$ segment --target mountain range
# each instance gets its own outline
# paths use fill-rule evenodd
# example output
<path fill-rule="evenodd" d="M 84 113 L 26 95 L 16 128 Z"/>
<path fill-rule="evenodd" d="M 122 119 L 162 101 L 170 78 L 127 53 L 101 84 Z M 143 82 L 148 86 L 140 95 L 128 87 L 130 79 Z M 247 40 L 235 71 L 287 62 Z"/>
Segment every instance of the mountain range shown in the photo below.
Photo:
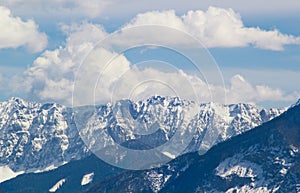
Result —
<path fill-rule="evenodd" d="M 185 160 L 189 162 L 199 157 L 199 150 L 204 157 L 212 151 L 205 153 L 211 146 L 227 140 L 260 125 L 265 122 L 269 121 L 283 113 L 287 109 L 264 109 L 251 104 L 241 104 L 223 105 L 215 103 L 196 104 L 177 98 L 154 96 L 146 100 L 135 102 L 128 100 L 123 100 L 116 103 L 90 107 L 70 108 L 55 103 L 43 104 L 25 101 L 19 98 L 14 98 L 0 104 L 0 168 L 8 170 L 12 174 L 7 176 L 1 176 L 3 181 L 22 173 L 21 175 L 0 185 L 7 191 L 12 187 L 19 187 L 7 185 L 19 181 L 26 182 L 27 176 L 37 180 L 36 176 L 52 175 L 52 180 L 47 181 L 46 185 L 42 183 L 38 192 L 46 192 L 50 190 L 54 182 L 66 187 L 70 179 L 66 176 L 53 175 L 57 170 L 61 174 L 66 174 L 64 168 L 73 168 L 75 164 L 83 165 L 84 160 L 94 160 L 88 162 L 100 164 L 98 172 L 90 170 L 83 169 L 79 171 L 74 169 L 79 174 L 67 175 L 71 178 L 76 176 L 77 180 L 89 174 L 92 179 L 86 184 L 78 183 L 68 187 L 73 187 L 74 191 L 92 188 L 97 188 L 96 183 L 108 183 L 111 177 L 117 175 L 122 176 L 126 170 L 111 166 L 104 162 L 98 160 L 89 150 L 95 147 L 93 141 L 102 140 L 101 147 L 109 146 L 113 142 L 135 149 L 150 149 L 160 145 L 170 140 L 176 131 L 176 125 L 185 121 L 195 132 L 186 147 L 175 153 L 177 155 L 185 154 L 169 163 L 175 163 L 179 158 L 184 160 L 174 165 L 184 165 Z M 154 181 L 144 190 L 156 192 L 164 187 L 166 182 L 172 182 L 165 178 L 173 179 L 175 171 L 182 171 L 186 166 L 179 169 L 169 165 L 168 169 L 161 174 L 157 171 L 168 166 L 163 166 L 158 169 L 149 170 L 147 176 Z M 148 132 L 157 131 L 149 135 L 137 134 L 133 123 L 138 124 Z M 185 120 L 185 116 L 192 105 L 196 105 L 197 112 Z M 87 118 L 93 117 L 92 122 L 88 127 L 78 128 L 78 123 L 85 122 Z M 107 175 L 100 175 L 102 166 L 107 169 Z M 79 112 L 85 112 L 83 116 L 77 116 Z M 218 134 L 210 133 L 217 128 Z M 137 179 L 146 179 L 145 175 Z M 185 156 L 192 157 L 188 160 Z M 166 155 L 170 156 L 170 151 Z M 25 185 L 27 183 L 17 183 Z"/>
<path fill-rule="evenodd" d="M 300 141 L 300 105 L 298 104 L 291 108 L 286 112 L 276 118 L 242 134 L 231 138 L 214 146 L 205 155 L 199 155 L 197 152 L 185 154 L 173 160 L 166 165 L 158 168 L 141 171 L 127 171 L 109 179 L 99 182 L 86 192 L 118 192 L 122 189 L 122 192 L 201 192 L 225 192 L 229 193 L 236 192 L 283 192 L 296 193 L 300 191 L 300 159 L 299 155 Z"/>

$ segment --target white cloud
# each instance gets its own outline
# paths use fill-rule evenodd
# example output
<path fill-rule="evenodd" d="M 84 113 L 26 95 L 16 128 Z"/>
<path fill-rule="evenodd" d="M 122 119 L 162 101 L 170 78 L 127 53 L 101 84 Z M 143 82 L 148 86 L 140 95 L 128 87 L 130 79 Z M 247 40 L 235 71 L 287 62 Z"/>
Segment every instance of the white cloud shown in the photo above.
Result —
<path fill-rule="evenodd" d="M 74 94 L 74 99 L 73 104 L 77 106 L 82 105 L 90 104 L 94 104 L 94 102 L 105 102 L 110 101 L 112 94 L 112 88 L 114 84 L 120 77 L 124 73 L 130 69 L 130 63 L 124 55 L 118 55 L 114 52 L 101 48 L 95 48 L 85 60 L 85 61 L 80 67 L 76 75 Z M 114 59 L 111 61 L 109 60 Z"/>
<path fill-rule="evenodd" d="M 263 68 L 255 69 L 243 68 L 243 66 L 239 67 L 237 67 L 231 68 L 233 67 L 225 68 L 227 67 L 222 67 L 222 74 L 224 78 L 224 80 L 230 80 L 234 75 L 239 74 L 246 80 L 252 84 L 253 85 L 266 85 L 271 88 L 281 88 L 286 93 L 293 93 L 298 91 L 299 93 L 299 86 L 298 81 L 299 83 L 300 72 L 296 70 L 292 70 L 288 68 L 284 69 L 276 68 L 271 69 L 269 68 Z M 214 76 L 210 74 L 209 74 L 209 76 Z M 284 103 L 288 105 L 288 102 Z"/>
<path fill-rule="evenodd" d="M 53 50 L 48 50 L 41 54 L 27 70 L 23 73 L 23 77 L 16 76 L 12 82 L 12 88 L 17 92 L 21 91 L 31 95 L 31 97 L 43 100 L 53 100 L 69 104 L 72 97 L 72 89 L 76 71 L 84 57 L 93 47 L 95 43 L 102 39 L 106 36 L 106 33 L 101 26 L 84 23 L 81 25 L 73 25 L 69 27 L 65 26 L 62 27 L 65 33 L 70 33 L 66 41 L 66 46 Z"/>
<path fill-rule="evenodd" d="M 30 52 L 37 52 L 41 51 L 46 47 L 47 43 L 47 38 L 46 34 L 39 32 L 38 27 L 33 20 L 29 20 L 25 22 L 21 20 L 21 18 L 13 16 L 10 10 L 5 7 L 0 6 L 0 43 L 0 48 L 16 48 L 22 46 L 26 46 Z"/>
<path fill-rule="evenodd" d="M 154 95 L 169 96 L 173 97 L 178 96 L 188 100 L 197 101 L 197 96 L 199 101 L 207 101 L 208 103 L 208 98 L 210 98 L 209 91 L 207 86 L 202 80 L 191 77 L 181 70 L 175 71 L 169 71 L 163 72 L 157 69 L 152 67 L 142 68 L 134 66 L 127 70 L 119 79 L 115 81 L 113 86 L 110 91 L 113 98 L 111 99 L 114 101 L 120 99 L 126 99 L 130 98 L 136 101 L 143 99 L 146 99 Z M 194 84 L 197 84 L 197 90 L 194 90 Z M 103 89 L 99 88 L 99 91 Z M 99 96 L 102 94 L 99 92 Z M 201 90 L 201 92 L 197 92 Z"/>
<path fill-rule="evenodd" d="M 105 38 L 108 34 L 106 33 L 104 28 L 100 25 L 84 22 L 80 24 L 78 24 L 74 23 L 70 25 L 61 24 L 61 29 L 67 36 L 67 43 L 69 47 L 80 45 L 85 42 L 89 42 L 93 44 L 95 44 L 99 41 Z"/>
<path fill-rule="evenodd" d="M 295 101 L 300 95 L 300 93 L 294 93 L 288 94 L 281 90 L 277 88 L 272 88 L 266 85 L 252 85 L 247 81 L 240 75 L 236 74 L 238 75 L 233 76 L 230 81 L 230 88 L 226 90 L 227 95 L 227 99 L 229 103 L 250 102 L 274 101 Z"/>
<path fill-rule="evenodd" d="M 285 45 L 300 44 L 300 38 L 290 35 L 281 33 L 278 29 L 269 30 L 265 30 L 255 26 L 253 27 L 246 27 L 243 22 L 240 15 L 232 9 L 227 9 L 215 7 L 208 7 L 207 11 L 198 10 L 192 11 L 188 11 L 184 14 L 180 16 L 176 14 L 174 10 L 162 11 L 153 11 L 137 14 L 123 29 L 134 26 L 149 25 L 161 25 L 170 27 L 184 31 L 199 39 L 206 47 L 242 47 L 253 46 L 260 49 L 277 50 L 283 50 Z M 58 17 L 62 14 L 84 15 L 90 17 L 98 17 L 103 9 L 110 4 L 104 0 L 96 0 L 82 1 L 78 0 L 74 1 L 69 0 L 43 1 L 37 2 L 33 0 L 25 3 L 20 0 L 14 1 L 4 1 L 1 3 L 12 8 L 15 6 L 28 6 L 33 3 L 36 5 L 29 8 L 34 7 L 36 11 L 40 10 L 42 13 L 46 13 L 49 15 L 55 15 Z M 120 40 L 118 43 L 126 44 L 130 41 L 138 41 L 138 43 L 142 43 L 150 39 L 158 39 L 163 32 L 156 32 L 144 30 L 140 37 L 148 37 L 148 39 L 141 39 L 135 34 L 133 38 L 128 34 L 120 34 Z M 176 36 L 167 37 L 166 35 L 164 42 L 168 41 L 169 44 L 176 44 L 182 46 L 181 43 L 185 46 L 190 44 Z M 39 44 L 28 44 L 38 50 L 45 41 L 37 41 Z M 40 37 L 35 35 L 30 37 L 26 40 L 32 42 Z M 27 23 L 33 22 L 30 19 Z"/>
<path fill-rule="evenodd" d="M 177 16 L 173 10 L 165 11 L 155 11 L 139 14 L 127 24 L 124 28 L 146 25 L 161 25 L 170 27 L 184 31 L 199 39 L 206 47 L 244 47 L 253 45 L 255 47 L 263 49 L 276 50 L 283 50 L 283 45 L 296 44 L 300 44 L 300 38 L 285 34 L 280 33 L 277 29 L 271 30 L 263 30 L 258 27 L 245 27 L 239 14 L 230 9 L 226 9 L 214 7 L 209 7 L 207 11 L 198 10 L 196 11 L 189 11 L 185 14 L 181 16 Z M 173 42 L 180 44 L 180 40 L 174 36 Z M 145 33 L 149 33 L 145 29 Z M 145 35 L 151 38 L 151 36 Z"/>
<path fill-rule="evenodd" d="M 32 98 L 47 101 L 51 100 L 70 105 L 72 102 L 72 93 L 75 79 L 76 86 L 79 85 L 77 92 L 77 97 L 81 101 L 74 101 L 80 104 L 85 102 L 83 101 L 91 101 L 93 96 L 94 87 L 100 72 L 105 65 L 104 61 L 117 54 L 104 49 L 94 49 L 88 61 L 82 65 L 81 64 L 85 57 L 94 47 L 97 42 L 105 38 L 107 34 L 100 25 L 96 25 L 88 23 L 83 23 L 80 25 L 73 25 L 69 26 L 63 25 L 62 28 L 66 34 L 68 34 L 66 46 L 53 50 L 48 50 L 41 54 L 28 69 L 24 72 L 22 77 L 16 75 L 10 86 L 17 92 L 23 92 Z M 130 64 L 125 57 L 119 56 L 111 66 L 110 68 L 106 68 L 110 79 L 104 77 L 107 86 L 109 86 L 114 79 L 112 77 L 116 75 L 113 73 L 122 73 L 122 69 L 126 70 Z M 109 87 L 101 89 L 101 91 L 103 100 L 111 97 L 107 95 Z"/>
<path fill-rule="evenodd" d="M 139 26 L 144 25 L 153 25 L 153 24 L 172 27 L 178 29 L 185 29 L 185 26 L 181 18 L 176 15 L 174 10 L 169 10 L 165 11 L 154 11 L 143 13 L 137 14 L 125 27 Z"/>
<path fill-rule="evenodd" d="M 154 94 L 178 96 L 189 99 L 193 99 L 195 91 L 201 101 L 208 102 L 212 100 L 211 95 L 213 93 L 213 99 L 218 102 L 223 102 L 224 93 L 226 93 L 228 103 L 249 102 L 276 101 L 289 101 L 296 100 L 299 95 L 295 94 L 288 94 L 278 89 L 274 89 L 265 85 L 253 85 L 248 82 L 240 75 L 236 75 L 231 78 L 229 87 L 225 88 L 219 85 L 207 84 L 197 77 L 188 74 L 181 70 L 167 72 L 149 67 L 143 68 L 133 67 L 124 55 L 118 55 L 114 52 L 103 48 L 94 47 L 99 41 L 104 39 L 108 35 L 101 26 L 85 22 L 79 25 L 62 25 L 62 30 L 67 34 L 66 45 L 57 49 L 50 51 L 45 51 L 41 56 L 36 59 L 31 67 L 24 72 L 23 77 L 16 77 L 12 85 L 16 91 L 21 90 L 41 100 L 52 100 L 66 104 L 71 104 L 73 87 L 75 82 L 75 104 L 80 105 L 94 102 L 94 93 L 96 101 L 105 102 L 109 101 L 111 98 L 116 99 L 126 98 L 130 97 L 134 99 L 146 98 Z M 115 59 L 107 66 L 107 63 L 111 58 Z M 85 57 L 89 52 L 89 57 Z M 172 15 L 172 11 L 168 13 Z M 82 61 L 86 61 L 81 65 Z"/>

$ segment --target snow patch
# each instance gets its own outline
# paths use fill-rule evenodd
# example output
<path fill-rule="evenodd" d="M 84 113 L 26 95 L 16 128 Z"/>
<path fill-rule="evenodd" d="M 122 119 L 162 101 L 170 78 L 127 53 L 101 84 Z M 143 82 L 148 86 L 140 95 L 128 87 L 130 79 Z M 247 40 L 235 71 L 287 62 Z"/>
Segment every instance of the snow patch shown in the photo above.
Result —
<path fill-rule="evenodd" d="M 164 155 L 172 159 L 175 159 L 176 157 L 176 156 L 170 153 L 165 151 L 166 152 L 162 152 Z"/>
<path fill-rule="evenodd" d="M 282 168 L 280 171 L 280 174 L 284 175 L 282 176 L 286 175 L 288 170 L 286 168 Z"/>
<path fill-rule="evenodd" d="M 216 169 L 216 175 L 221 176 L 219 177 L 225 178 L 232 175 L 236 175 L 240 177 L 244 177 L 253 178 L 262 176 L 262 168 L 258 165 L 254 163 L 247 161 L 243 161 L 241 162 L 237 157 L 226 158 L 223 162 L 222 161 Z"/>
<path fill-rule="evenodd" d="M 0 183 L 1 183 L 5 181 L 13 178 L 25 172 L 22 171 L 16 172 L 14 172 L 14 171 L 9 168 L 11 167 L 5 166 L 0 166 Z"/>
<path fill-rule="evenodd" d="M 155 171 L 150 171 L 152 172 L 147 172 L 147 177 L 149 181 L 151 184 L 151 188 L 154 193 L 155 191 L 155 193 L 160 191 L 163 185 L 164 180 L 163 178 L 163 174 L 161 174 Z"/>
<path fill-rule="evenodd" d="M 82 177 L 81 184 L 83 186 L 88 184 L 92 182 L 93 181 L 94 173 L 94 172 L 87 174 Z"/>
<path fill-rule="evenodd" d="M 296 155 L 299 151 L 300 150 L 296 147 L 292 145 L 290 145 L 290 155 L 293 157 L 295 157 L 295 153 Z"/>
<path fill-rule="evenodd" d="M 247 185 L 240 187 L 236 187 L 228 189 L 226 192 L 227 193 L 234 193 L 238 192 L 243 193 L 268 193 L 271 191 L 266 187 L 252 188 Z"/>
<path fill-rule="evenodd" d="M 53 164 L 43 169 L 32 169 L 34 170 L 33 173 L 40 173 L 48 171 L 53 170 L 57 168 L 58 167 Z"/>
<path fill-rule="evenodd" d="M 58 181 L 53 187 L 49 189 L 49 192 L 56 192 L 61 186 L 62 188 L 62 186 L 65 182 L 67 180 L 64 179 L 62 179 Z"/>

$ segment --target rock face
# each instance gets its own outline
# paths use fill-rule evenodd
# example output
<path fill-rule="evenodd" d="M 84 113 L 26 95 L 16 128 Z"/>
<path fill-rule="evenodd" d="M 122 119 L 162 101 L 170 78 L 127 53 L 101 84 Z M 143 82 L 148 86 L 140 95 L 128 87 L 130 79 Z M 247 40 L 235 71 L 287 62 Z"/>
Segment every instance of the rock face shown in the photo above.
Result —
<path fill-rule="evenodd" d="M 28 102 L 18 98 L 13 98 L 5 102 L 0 103 L 0 166 L 7 166 L 14 171 L 35 172 L 57 167 L 72 160 L 79 160 L 91 154 L 80 136 L 76 126 L 80 122 L 86 122 L 86 118 L 90 116 L 94 116 L 94 122 L 81 130 L 81 134 L 90 141 L 100 140 L 102 144 L 109 144 L 113 141 L 128 147 L 135 149 L 152 148 L 162 144 L 171 139 L 175 132 L 174 128 L 186 118 L 189 111 L 187 110 L 193 103 L 176 98 L 155 96 L 146 100 L 135 103 L 131 101 L 127 100 L 120 101 L 114 105 L 108 104 L 95 107 L 91 113 L 87 117 L 77 120 L 75 115 L 78 109 L 72 109 L 55 103 L 47 104 Z M 197 151 L 202 148 L 204 149 L 214 144 L 201 143 L 204 141 L 214 141 L 214 143 L 218 143 L 248 130 L 274 118 L 282 113 L 285 109 L 272 109 L 270 110 L 262 109 L 254 105 L 245 104 L 222 105 L 214 103 L 208 103 L 206 104 L 199 104 L 197 108 L 200 111 L 191 117 L 188 121 L 189 127 L 194 127 L 195 131 L 193 138 L 188 145 L 184 152 L 190 152 Z M 147 129 L 144 132 L 149 134 L 147 135 L 136 134 L 135 123 Z M 209 138 L 217 136 L 210 133 L 216 128 L 220 129 L 216 139 L 213 140 Z M 90 107 L 82 107 L 78 110 L 87 109 L 88 112 Z M 94 143 L 89 143 L 86 145 L 92 147 Z M 96 137 L 101 133 L 101 139 Z M 155 132 L 150 134 L 150 130 Z M 143 143 L 143 147 L 139 144 Z"/>
<path fill-rule="evenodd" d="M 57 192 L 87 192 L 91 193 L 98 192 L 163 192 L 186 193 L 211 192 L 215 193 L 222 192 L 263 192 L 289 192 L 293 193 L 299 192 L 300 168 L 300 105 L 296 105 L 281 115 L 257 127 L 219 143 L 213 147 L 202 156 L 197 152 L 188 153 L 178 157 L 165 165 L 157 168 L 137 171 L 124 170 L 111 166 L 92 155 L 78 161 L 68 163 L 56 169 L 46 172 L 31 174 L 24 174 L 0 184 L 0 188 L 5 192 L 11 193 L 16 192 L 20 193 L 25 192 L 46 192 L 64 179 L 64 183 L 57 189 Z M 82 182 L 86 175 L 93 175 L 88 184 L 82 185 Z M 31 181 L 36 182 L 29 185 Z"/>
<path fill-rule="evenodd" d="M 203 155 L 196 153 L 190 153 L 180 156 L 164 166 L 159 168 L 141 171 L 129 171 L 109 180 L 102 181 L 90 188 L 88 192 L 118 192 L 122 189 L 122 192 L 172 192 L 177 193 L 184 192 L 211 192 L 215 193 L 222 192 L 267 192 L 287 192 L 296 193 L 300 191 L 300 151 L 300 105 L 296 105 L 280 116 L 251 130 L 216 145 Z"/>
<path fill-rule="evenodd" d="M 72 120 L 72 111 L 64 106 L 57 104 L 43 104 L 26 102 L 18 98 L 13 98 L 6 102 L 0 103 L 0 165 L 8 165 L 13 171 L 23 171 L 28 172 L 38 170 L 42 170 L 48 167 L 55 167 L 73 159 L 79 159 L 85 156 L 86 152 L 84 148 L 84 145 L 80 138 Z"/>

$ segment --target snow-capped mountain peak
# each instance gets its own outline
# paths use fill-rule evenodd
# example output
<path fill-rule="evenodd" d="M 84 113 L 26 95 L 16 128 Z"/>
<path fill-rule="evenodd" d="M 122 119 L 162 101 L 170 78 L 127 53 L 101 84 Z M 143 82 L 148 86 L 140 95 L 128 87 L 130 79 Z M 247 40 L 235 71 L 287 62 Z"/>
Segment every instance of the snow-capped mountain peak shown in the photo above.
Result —
<path fill-rule="evenodd" d="M 123 145 L 127 147 L 140 149 L 136 144 L 144 144 L 144 148 L 152 148 L 161 145 L 171 139 L 175 132 L 176 124 L 181 123 L 184 118 L 190 117 L 187 122 L 196 131 L 184 152 L 199 151 L 203 141 L 214 142 L 205 144 L 208 148 L 212 145 L 248 130 L 281 114 L 284 110 L 276 109 L 266 110 L 250 104 L 243 104 L 223 105 L 215 103 L 198 104 L 197 109 L 200 111 L 196 113 L 191 113 L 187 110 L 195 103 L 178 98 L 154 96 L 148 99 L 137 102 L 126 100 L 120 101 L 115 104 L 110 104 L 95 106 L 93 114 L 98 121 L 82 134 L 91 139 L 97 140 L 95 133 L 101 132 L 105 137 L 102 142 L 108 145 L 113 141 Z M 86 146 L 90 147 L 94 144 L 84 144 L 79 134 L 74 113 L 78 109 L 73 109 L 54 103 L 43 104 L 31 102 L 27 102 L 19 98 L 11 98 L 10 100 L 0 103 L 0 166 L 6 166 L 16 172 L 23 171 L 25 172 L 40 171 L 58 166 L 68 162 L 73 159 L 80 159 L 90 154 Z M 209 132 L 216 128 L 220 128 L 219 135 L 213 135 Z M 137 124 L 146 130 L 138 132 L 135 127 Z M 166 151 L 169 155 L 174 153 Z M 135 145 L 131 145 L 133 140 Z"/>

